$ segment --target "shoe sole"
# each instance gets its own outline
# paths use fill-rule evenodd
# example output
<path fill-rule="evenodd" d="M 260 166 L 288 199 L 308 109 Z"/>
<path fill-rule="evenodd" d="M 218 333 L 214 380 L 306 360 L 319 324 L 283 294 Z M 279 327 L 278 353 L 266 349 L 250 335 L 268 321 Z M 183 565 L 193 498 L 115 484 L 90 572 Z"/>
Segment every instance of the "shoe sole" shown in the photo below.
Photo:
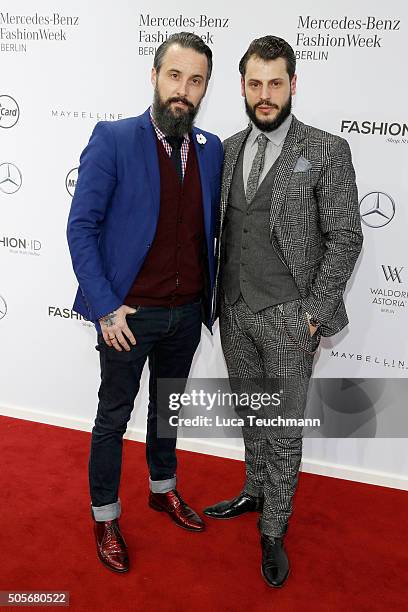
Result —
<path fill-rule="evenodd" d="M 227 517 L 217 516 L 213 516 L 215 515 L 207 514 L 204 510 L 203 513 L 210 518 L 217 520 L 228 520 L 241 517 L 242 516 L 246 514 L 258 512 L 258 513 L 263 512 L 260 510 L 249 510 L 239 514 Z"/>
<path fill-rule="evenodd" d="M 264 574 L 262 566 L 261 567 L 261 574 L 266 584 L 271 588 L 282 588 L 286 582 L 288 577 L 290 573 L 290 567 L 287 574 L 283 582 L 279 585 L 273 585 L 269 583 Z"/>
<path fill-rule="evenodd" d="M 152 503 L 148 502 L 149 507 L 154 510 L 158 512 L 164 512 L 168 515 L 170 520 L 177 526 L 185 530 L 192 532 L 201 532 L 205 530 L 205 525 L 201 528 L 196 529 L 184 526 L 178 523 L 172 519 L 171 515 L 162 508 L 159 506 L 153 505 Z"/>

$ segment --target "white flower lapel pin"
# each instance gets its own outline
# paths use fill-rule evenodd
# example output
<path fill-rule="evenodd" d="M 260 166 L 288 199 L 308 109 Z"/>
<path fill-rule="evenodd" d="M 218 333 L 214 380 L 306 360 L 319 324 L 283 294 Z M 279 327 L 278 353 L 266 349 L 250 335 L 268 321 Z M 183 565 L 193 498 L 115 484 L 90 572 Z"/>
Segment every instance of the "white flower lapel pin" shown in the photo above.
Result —
<path fill-rule="evenodd" d="M 196 137 L 198 144 L 202 147 L 206 144 L 207 140 L 205 136 L 201 133 L 200 133 L 196 135 Z"/>

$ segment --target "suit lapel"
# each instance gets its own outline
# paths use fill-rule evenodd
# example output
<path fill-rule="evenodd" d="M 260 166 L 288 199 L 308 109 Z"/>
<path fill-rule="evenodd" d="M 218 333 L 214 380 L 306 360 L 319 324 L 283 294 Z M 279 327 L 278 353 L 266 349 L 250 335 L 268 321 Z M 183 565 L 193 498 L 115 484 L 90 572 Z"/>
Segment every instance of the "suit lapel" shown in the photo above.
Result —
<path fill-rule="evenodd" d="M 198 163 L 200 175 L 201 183 L 202 196 L 204 219 L 205 228 L 207 237 L 210 235 L 211 221 L 211 196 L 208 178 L 208 172 L 206 167 L 205 150 L 208 144 L 200 145 L 197 140 L 197 136 L 200 132 L 197 128 L 193 128 L 192 133 L 192 143 L 190 140 L 190 146 L 194 146 Z"/>
<path fill-rule="evenodd" d="M 143 114 L 141 123 L 139 128 L 142 142 L 144 162 L 149 179 L 149 183 L 152 194 L 153 203 L 156 214 L 159 215 L 160 205 L 160 174 L 156 138 L 153 125 L 151 124 L 149 110 L 148 110 Z"/>
<path fill-rule="evenodd" d="M 307 133 L 305 126 L 293 116 L 292 122 L 290 127 L 281 152 L 279 163 L 271 193 L 270 220 L 270 232 L 272 233 L 273 228 L 285 199 L 288 185 L 301 150 L 302 150 Z"/>
<path fill-rule="evenodd" d="M 229 194 L 234 172 L 241 149 L 251 129 L 249 125 L 246 129 L 240 132 L 230 140 L 229 145 L 225 151 L 221 197 L 221 209 L 220 213 L 221 217 L 220 222 L 222 226 L 228 202 Z"/>

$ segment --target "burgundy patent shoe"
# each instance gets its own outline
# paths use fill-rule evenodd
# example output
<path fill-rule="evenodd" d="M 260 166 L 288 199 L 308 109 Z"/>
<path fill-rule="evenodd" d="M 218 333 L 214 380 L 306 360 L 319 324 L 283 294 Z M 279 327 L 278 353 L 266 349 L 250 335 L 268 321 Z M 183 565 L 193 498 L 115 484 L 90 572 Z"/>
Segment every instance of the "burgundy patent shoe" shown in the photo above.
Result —
<path fill-rule="evenodd" d="M 198 514 L 187 505 L 176 490 L 174 489 L 165 493 L 156 493 L 150 492 L 149 497 L 149 506 L 155 510 L 166 512 L 177 525 L 185 529 L 192 531 L 203 531 L 205 527 L 205 524 Z"/>
<path fill-rule="evenodd" d="M 129 560 L 127 552 L 127 547 L 119 527 L 118 519 L 102 522 L 94 521 L 94 530 L 97 548 L 97 553 L 102 563 L 111 570 L 120 573 L 129 571 Z"/>

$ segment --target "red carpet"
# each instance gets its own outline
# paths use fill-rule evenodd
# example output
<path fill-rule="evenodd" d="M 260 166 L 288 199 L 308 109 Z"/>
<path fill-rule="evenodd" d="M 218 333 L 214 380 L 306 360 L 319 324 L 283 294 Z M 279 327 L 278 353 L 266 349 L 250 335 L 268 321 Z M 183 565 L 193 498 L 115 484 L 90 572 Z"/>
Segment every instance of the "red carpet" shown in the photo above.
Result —
<path fill-rule="evenodd" d="M 295 512 L 286 541 L 292 568 L 287 584 L 280 590 L 267 588 L 260 575 L 260 547 L 255 514 L 230 521 L 207 521 L 207 531 L 202 534 L 186 532 L 172 524 L 168 517 L 147 508 L 147 474 L 142 443 L 126 442 L 121 496 L 124 511 L 121 523 L 130 551 L 132 567 L 128 575 L 115 575 L 104 568 L 96 557 L 88 505 L 87 482 L 87 460 L 90 434 L 0 416 L 1 440 L 1 515 L 0 590 L 70 590 L 72 610 L 95 611 L 213 612 L 264 611 L 381 611 L 408 609 L 408 559 L 407 532 L 408 494 L 404 492 L 301 473 L 295 504 Z M 193 453 L 179 452 L 179 488 L 186 500 L 196 509 L 236 494 L 242 485 L 243 463 Z"/>

